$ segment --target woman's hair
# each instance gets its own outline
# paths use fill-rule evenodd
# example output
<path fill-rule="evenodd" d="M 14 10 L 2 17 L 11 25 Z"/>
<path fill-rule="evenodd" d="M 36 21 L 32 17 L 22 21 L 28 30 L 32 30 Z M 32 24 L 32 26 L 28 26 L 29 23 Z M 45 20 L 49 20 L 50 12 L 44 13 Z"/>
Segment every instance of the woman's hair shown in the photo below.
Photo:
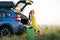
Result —
<path fill-rule="evenodd" d="M 33 11 L 30 11 L 29 15 L 29 19 L 30 21 L 30 16 L 32 12 Z"/>
<path fill-rule="evenodd" d="M 30 20 L 32 12 L 35 12 L 33 11 L 35 10 L 31 10 L 29 14 L 29 20 Z M 33 14 L 34 14 L 35 13 L 33 13 Z"/>

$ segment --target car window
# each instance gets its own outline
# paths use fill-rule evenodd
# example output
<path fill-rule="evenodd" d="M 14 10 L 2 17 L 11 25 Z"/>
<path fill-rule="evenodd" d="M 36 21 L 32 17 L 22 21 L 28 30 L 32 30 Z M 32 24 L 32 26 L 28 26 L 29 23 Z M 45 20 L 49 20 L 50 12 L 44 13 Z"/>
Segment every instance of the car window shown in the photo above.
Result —
<path fill-rule="evenodd" d="M 0 12 L 0 17 L 2 17 L 2 14 Z"/>
<path fill-rule="evenodd" d="M 26 5 L 24 3 L 20 3 L 16 6 L 19 7 L 21 9 Z"/>
<path fill-rule="evenodd" d="M 5 17 L 5 13 L 0 13 L 0 17 Z"/>
<path fill-rule="evenodd" d="M 4 14 L 7 16 L 5 17 L 8 17 L 12 15 L 9 13 Z"/>
<path fill-rule="evenodd" d="M 2 17 L 6 17 L 5 13 L 2 13 Z"/>
<path fill-rule="evenodd" d="M 0 13 L 0 17 L 8 17 L 12 14 L 7 13 Z"/>
<path fill-rule="evenodd" d="M 18 4 L 15 8 L 16 12 L 19 12 L 24 8 L 25 4 L 26 3 L 18 3 Z"/>

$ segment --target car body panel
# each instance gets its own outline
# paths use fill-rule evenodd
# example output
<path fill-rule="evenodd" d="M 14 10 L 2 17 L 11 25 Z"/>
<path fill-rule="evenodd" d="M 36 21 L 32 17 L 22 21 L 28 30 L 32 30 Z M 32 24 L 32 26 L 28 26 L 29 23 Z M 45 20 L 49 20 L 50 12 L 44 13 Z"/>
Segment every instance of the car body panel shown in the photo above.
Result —
<path fill-rule="evenodd" d="M 11 14 L 11 16 L 7 17 L 0 17 L 0 26 L 4 24 L 9 25 L 12 29 L 14 33 L 18 32 L 19 28 L 22 28 L 20 27 L 24 28 L 23 24 L 21 22 L 17 22 L 14 20 L 13 19 L 14 17 L 18 17 L 17 16 L 13 11 L 8 9 L 3 9 L 5 10 L 0 10 L 0 13 L 3 13 L 1 12 L 6 13 L 4 12 Z"/>

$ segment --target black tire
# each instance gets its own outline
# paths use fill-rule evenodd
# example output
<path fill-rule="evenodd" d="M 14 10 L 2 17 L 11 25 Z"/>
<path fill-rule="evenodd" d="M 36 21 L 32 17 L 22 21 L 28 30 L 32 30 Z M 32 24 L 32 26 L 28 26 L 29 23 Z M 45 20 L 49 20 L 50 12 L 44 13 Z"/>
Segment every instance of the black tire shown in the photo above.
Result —
<path fill-rule="evenodd" d="M 0 31 L 0 37 L 7 36 L 11 36 L 13 33 L 10 27 L 6 25 L 2 25 L 4 26 L 1 26 Z"/>
<path fill-rule="evenodd" d="M 25 30 L 23 29 L 19 29 L 17 33 L 15 34 L 20 35 L 22 35 L 23 34 Z"/>
<path fill-rule="evenodd" d="M 24 28 L 25 33 L 27 33 L 27 27 L 25 25 Z"/>
<path fill-rule="evenodd" d="M 27 33 L 27 27 L 25 25 L 23 31 L 21 28 L 20 30 L 20 34 L 23 34 Z"/>
<path fill-rule="evenodd" d="M 18 35 L 22 35 L 26 33 L 26 29 L 28 29 L 24 26 L 23 30 L 21 27 L 16 34 Z"/>

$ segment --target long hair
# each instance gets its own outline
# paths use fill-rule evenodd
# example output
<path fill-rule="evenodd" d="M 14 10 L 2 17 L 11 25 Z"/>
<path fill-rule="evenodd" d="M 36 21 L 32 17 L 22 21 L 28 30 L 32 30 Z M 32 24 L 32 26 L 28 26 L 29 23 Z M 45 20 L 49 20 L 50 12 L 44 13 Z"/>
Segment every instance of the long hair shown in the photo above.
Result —
<path fill-rule="evenodd" d="M 30 21 L 31 17 L 32 12 L 34 12 L 34 10 L 31 10 L 29 14 L 29 19 Z M 34 13 L 33 13 L 33 14 L 34 14 Z"/>
<path fill-rule="evenodd" d="M 30 11 L 29 15 L 29 19 L 30 21 L 32 11 Z"/>

